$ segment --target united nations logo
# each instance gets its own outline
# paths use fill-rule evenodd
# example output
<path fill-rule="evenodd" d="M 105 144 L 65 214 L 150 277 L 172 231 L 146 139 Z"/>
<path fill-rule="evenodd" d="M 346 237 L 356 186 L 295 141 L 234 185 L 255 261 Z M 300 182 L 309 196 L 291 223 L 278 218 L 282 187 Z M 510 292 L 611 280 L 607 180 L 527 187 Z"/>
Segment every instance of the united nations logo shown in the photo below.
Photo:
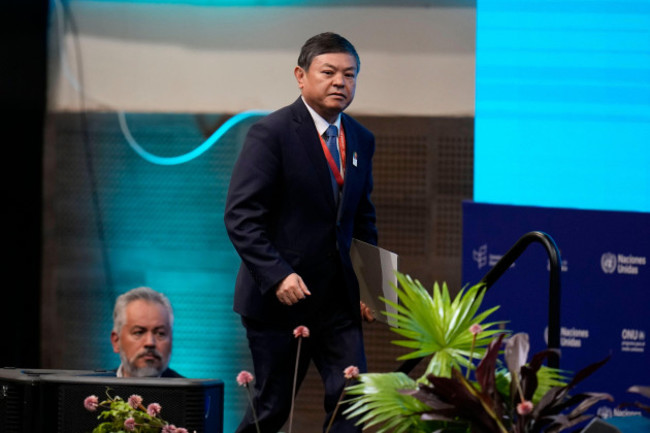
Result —
<path fill-rule="evenodd" d="M 607 406 L 602 406 L 597 409 L 597 414 L 600 418 L 605 419 L 610 418 L 613 416 L 613 412 L 611 408 Z"/>
<path fill-rule="evenodd" d="M 480 269 L 487 265 L 488 260 L 488 256 L 487 251 L 488 247 L 486 243 L 477 249 L 472 250 L 473 256 L 473 260 L 477 262 L 478 269 Z"/>
<path fill-rule="evenodd" d="M 613 273 L 616 269 L 617 265 L 617 257 L 614 253 L 606 252 L 601 257 L 601 266 L 604 273 L 609 274 Z"/>

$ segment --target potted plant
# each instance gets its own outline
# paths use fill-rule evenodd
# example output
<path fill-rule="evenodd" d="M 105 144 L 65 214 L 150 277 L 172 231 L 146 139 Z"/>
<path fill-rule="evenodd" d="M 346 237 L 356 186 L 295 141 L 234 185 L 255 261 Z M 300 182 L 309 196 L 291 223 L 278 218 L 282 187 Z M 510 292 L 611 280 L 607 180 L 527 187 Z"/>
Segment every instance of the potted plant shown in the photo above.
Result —
<path fill-rule="evenodd" d="M 569 379 L 566 372 L 544 366 L 543 361 L 553 352 L 546 350 L 528 360 L 529 344 L 527 334 L 512 335 L 498 328 L 503 322 L 487 322 L 488 317 L 499 307 L 480 312 L 485 290 L 482 284 L 463 289 L 452 299 L 446 285 L 435 284 L 431 295 L 418 281 L 398 272 L 399 287 L 394 287 L 400 303 L 383 300 L 396 309 L 397 313 L 384 313 L 392 319 L 392 330 L 403 338 L 392 343 L 411 349 L 402 359 L 430 357 L 424 375 L 414 380 L 402 372 L 360 374 L 357 383 L 345 389 L 351 402 L 345 413 L 348 417 L 357 417 L 365 427 L 376 426 L 378 432 L 419 433 L 441 432 L 556 433 L 585 421 L 590 416 L 584 414 L 593 404 L 604 399 L 613 399 L 607 394 L 599 393 L 569 394 L 575 386 L 608 360 L 603 360 L 582 370 Z M 498 357 L 505 343 L 505 362 Z"/>

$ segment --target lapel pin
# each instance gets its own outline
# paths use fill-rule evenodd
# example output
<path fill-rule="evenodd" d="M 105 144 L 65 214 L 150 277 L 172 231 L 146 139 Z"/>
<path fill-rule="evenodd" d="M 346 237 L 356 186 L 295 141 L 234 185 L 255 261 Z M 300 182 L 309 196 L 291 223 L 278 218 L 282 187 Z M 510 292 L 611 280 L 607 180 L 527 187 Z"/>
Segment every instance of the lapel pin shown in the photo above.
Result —
<path fill-rule="evenodd" d="M 354 167 L 357 167 L 357 152 L 354 152 L 353 154 L 353 158 L 352 162 Z"/>

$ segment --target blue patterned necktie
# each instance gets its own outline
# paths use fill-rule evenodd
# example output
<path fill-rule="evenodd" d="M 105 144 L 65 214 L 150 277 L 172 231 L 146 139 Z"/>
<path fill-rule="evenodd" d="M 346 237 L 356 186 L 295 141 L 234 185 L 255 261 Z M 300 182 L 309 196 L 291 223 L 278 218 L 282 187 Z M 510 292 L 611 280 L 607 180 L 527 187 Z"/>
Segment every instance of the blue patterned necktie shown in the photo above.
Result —
<path fill-rule="evenodd" d="M 331 156 L 334 159 L 336 166 L 340 174 L 340 158 L 337 143 L 338 131 L 336 126 L 330 125 L 327 129 L 325 133 L 326 139 L 326 144 Z M 335 178 L 334 174 L 330 169 L 330 173 L 334 195 L 334 199 L 335 203 L 338 203 L 339 195 L 340 190 Z"/>
<path fill-rule="evenodd" d="M 331 155 L 334 161 L 340 173 L 340 158 L 338 149 L 337 144 L 338 130 L 335 125 L 329 125 L 325 133 L 326 137 L 326 144 Z"/>

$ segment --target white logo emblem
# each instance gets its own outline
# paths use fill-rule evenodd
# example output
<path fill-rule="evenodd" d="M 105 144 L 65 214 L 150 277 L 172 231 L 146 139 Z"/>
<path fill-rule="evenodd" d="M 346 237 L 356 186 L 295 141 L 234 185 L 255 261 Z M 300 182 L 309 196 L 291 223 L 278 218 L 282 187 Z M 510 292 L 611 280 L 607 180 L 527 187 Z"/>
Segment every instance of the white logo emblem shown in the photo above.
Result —
<path fill-rule="evenodd" d="M 617 265 L 617 257 L 614 253 L 606 252 L 601 257 L 601 266 L 604 273 L 609 274 L 613 273 L 616 269 Z"/>
<path fill-rule="evenodd" d="M 487 265 L 488 260 L 487 249 L 488 248 L 487 244 L 484 244 L 477 249 L 473 250 L 473 260 L 477 262 L 478 268 L 479 269 L 480 269 Z"/>
<path fill-rule="evenodd" d="M 607 406 L 602 406 L 597 409 L 597 415 L 603 419 L 607 419 L 612 417 L 613 416 L 613 412 L 611 408 Z"/>

